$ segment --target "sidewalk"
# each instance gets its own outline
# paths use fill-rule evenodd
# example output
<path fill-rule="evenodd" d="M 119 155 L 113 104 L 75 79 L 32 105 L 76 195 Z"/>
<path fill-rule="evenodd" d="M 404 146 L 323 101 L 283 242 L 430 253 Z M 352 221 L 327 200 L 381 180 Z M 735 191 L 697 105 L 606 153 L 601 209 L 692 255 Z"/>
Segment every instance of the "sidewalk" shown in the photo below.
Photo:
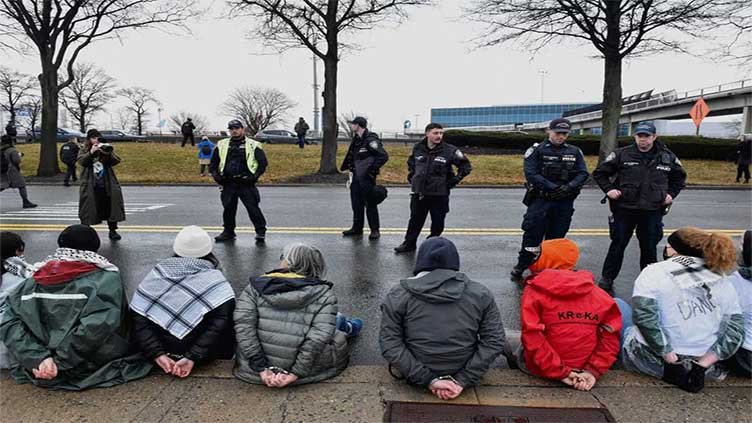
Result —
<path fill-rule="evenodd" d="M 279 390 L 242 383 L 231 376 L 231 362 L 220 362 L 200 369 L 186 380 L 155 374 L 145 379 L 112 388 L 91 390 L 80 393 L 49 391 L 28 385 L 16 385 L 5 373 L 0 380 L 0 412 L 4 422 L 198 422 L 347 422 L 366 423 L 383 421 L 384 401 L 439 402 L 436 398 L 426 392 L 393 379 L 384 366 L 352 366 L 337 378 L 323 383 Z M 466 391 L 453 403 L 550 407 L 606 407 L 619 422 L 674 422 L 679 421 L 752 422 L 752 381 L 732 377 L 721 383 L 708 385 L 700 394 L 689 394 L 662 382 L 621 371 L 610 371 L 590 393 L 576 391 L 560 384 L 537 379 L 514 370 L 492 370 L 480 386 Z"/>

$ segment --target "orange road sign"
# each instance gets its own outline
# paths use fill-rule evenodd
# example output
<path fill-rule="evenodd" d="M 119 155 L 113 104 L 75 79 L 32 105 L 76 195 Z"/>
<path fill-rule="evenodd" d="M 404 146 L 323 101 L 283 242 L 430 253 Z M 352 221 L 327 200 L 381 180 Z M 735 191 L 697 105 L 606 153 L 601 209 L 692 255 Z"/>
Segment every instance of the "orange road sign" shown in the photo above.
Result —
<path fill-rule="evenodd" d="M 689 113 L 689 114 L 698 129 L 705 117 L 709 114 L 710 110 L 707 104 L 702 97 L 694 104 Z"/>

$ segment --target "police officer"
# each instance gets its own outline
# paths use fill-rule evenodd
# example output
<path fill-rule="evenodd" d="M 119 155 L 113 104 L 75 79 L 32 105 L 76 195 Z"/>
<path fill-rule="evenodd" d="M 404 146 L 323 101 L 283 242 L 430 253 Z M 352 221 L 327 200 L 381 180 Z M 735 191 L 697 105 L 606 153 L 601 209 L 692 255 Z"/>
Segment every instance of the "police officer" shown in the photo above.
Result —
<path fill-rule="evenodd" d="M 444 229 L 445 216 L 449 211 L 449 198 L 450 190 L 456 186 L 464 178 L 471 173 L 472 167 L 468 158 L 455 146 L 442 142 L 444 133 L 442 125 L 435 123 L 429 123 L 425 129 L 425 139 L 415 144 L 411 155 L 408 159 L 408 181 L 411 185 L 410 217 L 404 242 L 393 250 L 397 253 L 404 253 L 416 250 L 417 240 L 429 212 L 431 216 L 431 228 L 430 237 L 436 237 L 441 235 Z M 458 171 L 456 176 L 452 167 L 457 167 Z"/>
<path fill-rule="evenodd" d="M 640 247 L 640 268 L 644 269 L 648 265 L 657 261 L 656 248 L 663 236 L 663 224 L 662 220 L 664 213 L 685 186 L 686 173 L 677 157 L 661 142 L 657 141 L 656 129 L 652 122 L 642 122 L 636 126 L 634 132 L 635 144 L 618 149 L 606 157 L 593 173 L 593 178 L 608 197 L 612 215 L 609 219 L 611 242 L 603 267 L 599 286 L 613 296 L 613 284 L 621 269 L 624 253 L 635 229 Z"/>
<path fill-rule="evenodd" d="M 351 228 L 343 232 L 344 237 L 363 235 L 364 220 L 366 215 L 370 230 L 369 239 L 374 240 L 380 238 L 380 225 L 377 204 L 372 198 L 372 194 L 380 168 L 388 161 L 388 156 L 379 137 L 367 129 L 367 120 L 363 117 L 356 117 L 349 123 L 354 136 L 340 170 L 349 171 L 351 179 L 350 186 L 350 194 L 353 213 L 353 223 Z"/>
<path fill-rule="evenodd" d="M 581 189 L 588 179 L 588 172 L 582 151 L 577 147 L 566 143 L 571 127 L 570 120 L 559 118 L 549 122 L 548 139 L 529 148 L 524 155 L 524 170 L 528 190 L 523 201 L 528 207 L 521 227 L 524 232 L 517 263 L 511 271 L 511 280 L 520 284 L 524 272 L 535 260 L 540 252 L 540 245 L 544 239 L 564 238 L 569 230 L 574 209 L 573 204 Z"/>
<path fill-rule="evenodd" d="M 220 140 L 213 152 L 209 166 L 209 170 L 215 180 L 221 187 L 221 200 L 224 208 L 223 217 L 224 230 L 219 236 L 215 237 L 215 242 L 223 242 L 235 239 L 236 215 L 238 200 L 242 201 L 248 212 L 256 233 L 255 238 L 257 242 L 264 242 L 266 231 L 266 220 L 259 207 L 260 199 L 260 194 L 255 184 L 264 173 L 268 164 L 266 156 L 259 142 L 245 136 L 245 131 L 242 123 L 238 120 L 232 120 L 227 124 L 232 138 Z"/>

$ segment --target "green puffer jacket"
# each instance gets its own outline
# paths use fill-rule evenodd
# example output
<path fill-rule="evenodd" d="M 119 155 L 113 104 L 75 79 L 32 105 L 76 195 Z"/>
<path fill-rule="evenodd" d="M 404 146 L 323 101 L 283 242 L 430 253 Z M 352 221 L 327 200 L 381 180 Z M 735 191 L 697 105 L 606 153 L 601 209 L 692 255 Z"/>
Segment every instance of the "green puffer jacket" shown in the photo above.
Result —
<path fill-rule="evenodd" d="M 298 377 L 295 385 L 318 382 L 336 376 L 346 368 L 349 358 L 349 347 L 345 333 L 336 329 L 337 300 L 331 289 L 331 283 L 319 280 L 312 280 L 296 274 L 282 271 L 276 271 L 258 278 L 252 278 L 250 283 L 239 296 L 234 314 L 237 343 L 236 360 L 234 375 L 241 380 L 251 383 L 262 384 L 258 373 L 268 367 L 276 367 L 286 370 Z"/>
<path fill-rule="evenodd" d="M 8 307 L 0 324 L 0 338 L 22 364 L 12 372 L 13 379 L 21 383 L 29 383 L 48 388 L 70 390 L 81 390 L 94 387 L 107 387 L 144 377 L 150 372 L 152 366 L 139 355 L 130 355 L 126 319 L 128 309 L 119 272 L 101 270 L 85 263 L 72 262 L 80 266 L 80 273 L 67 267 L 64 272 L 56 273 L 55 264 L 64 262 L 49 262 L 50 266 L 42 267 L 33 277 L 28 279 L 7 299 Z M 58 368 L 58 376 L 51 380 L 36 379 L 31 371 L 48 357 L 52 357 Z M 46 270 L 45 278 L 58 278 L 51 284 L 40 284 L 34 279 Z M 66 275 L 74 275 L 70 280 Z"/>

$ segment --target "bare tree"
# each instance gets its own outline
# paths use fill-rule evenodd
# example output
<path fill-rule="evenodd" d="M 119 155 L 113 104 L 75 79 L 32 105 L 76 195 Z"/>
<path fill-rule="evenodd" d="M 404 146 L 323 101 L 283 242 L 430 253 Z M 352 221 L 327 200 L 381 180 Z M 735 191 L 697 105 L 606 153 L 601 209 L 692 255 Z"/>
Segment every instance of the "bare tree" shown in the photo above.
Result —
<path fill-rule="evenodd" d="M 361 31 L 371 30 L 377 25 L 389 20 L 399 22 L 405 18 L 407 7 L 412 6 L 430 4 L 430 0 L 227 0 L 239 14 L 252 17 L 256 23 L 256 34 L 270 47 L 283 51 L 294 48 L 306 48 L 323 61 L 324 69 L 323 139 L 319 173 L 328 174 L 338 173 L 336 160 L 337 142 L 337 84 L 338 66 L 341 51 L 355 46 L 346 42 L 347 37 Z"/>
<path fill-rule="evenodd" d="M 115 119 L 114 124 L 120 129 L 126 132 L 132 132 L 134 128 L 134 119 L 131 110 L 126 107 L 122 107 L 115 112 Z"/>
<path fill-rule="evenodd" d="M 94 114 L 103 110 L 105 106 L 115 95 L 115 79 L 105 73 L 102 69 L 98 68 L 91 63 L 82 62 L 75 65 L 74 70 L 74 78 L 71 84 L 60 92 L 60 100 L 62 104 L 78 123 L 80 132 L 85 133 L 90 125 Z"/>
<path fill-rule="evenodd" d="M 0 107 L 11 115 L 9 123 L 15 126 L 16 122 L 16 113 L 17 107 L 25 98 L 32 89 L 36 86 L 36 82 L 33 77 L 19 72 L 4 66 L 0 66 L 0 89 L 2 96 L 0 99 Z"/>
<path fill-rule="evenodd" d="M 223 113 L 241 120 L 244 124 L 248 133 L 253 136 L 258 132 L 283 121 L 286 115 L 296 104 L 285 94 L 276 88 L 244 87 L 232 93 L 229 97 L 220 107 Z"/>
<path fill-rule="evenodd" d="M 144 126 L 146 122 L 145 117 L 149 112 L 148 105 L 160 105 L 154 94 L 154 91 L 141 87 L 133 87 L 118 91 L 119 95 L 127 99 L 129 104 L 125 107 L 133 113 L 135 120 L 135 128 L 138 135 L 142 135 Z"/>
<path fill-rule="evenodd" d="M 179 133 L 184 122 L 190 117 L 195 127 L 195 131 L 200 134 L 205 132 L 208 128 L 208 119 L 204 116 L 196 113 L 192 113 L 184 111 L 180 111 L 169 116 L 168 122 L 167 122 L 171 130 Z"/>
<path fill-rule="evenodd" d="M 687 41 L 694 37 L 707 39 L 732 22 L 733 18 L 746 10 L 750 10 L 749 0 L 474 0 L 472 5 L 466 11 L 470 18 L 486 24 L 486 28 L 476 40 L 479 46 L 488 47 L 510 42 L 519 42 L 535 51 L 565 39 L 593 46 L 604 60 L 603 111 L 602 125 L 603 131 L 600 149 L 601 160 L 616 148 L 618 126 L 622 103 L 622 63 L 625 58 L 663 51 L 686 51 Z"/>
<path fill-rule="evenodd" d="M 28 128 L 32 141 L 36 141 L 36 134 L 34 130 L 36 127 L 40 117 L 42 108 L 42 100 L 40 95 L 35 94 L 31 94 L 26 97 L 25 103 L 21 106 L 27 111 Z"/>
<path fill-rule="evenodd" d="M 42 139 L 38 176 L 53 176 L 59 172 L 57 157 L 56 134 L 59 92 L 74 81 L 74 65 L 81 52 L 95 41 L 122 36 L 124 30 L 157 27 L 179 27 L 187 18 L 197 14 L 194 0 L 0 0 L 0 37 L 5 33 L 4 43 L 18 42 L 34 47 L 38 51 L 42 72 L 39 76 L 43 101 L 42 120 Z M 67 70 L 67 76 L 59 78 L 62 69 Z"/>
<path fill-rule="evenodd" d="M 338 121 L 339 127 L 340 132 L 344 133 L 348 137 L 346 138 L 353 139 L 354 133 L 351 128 L 349 122 L 353 120 L 356 116 L 367 116 L 365 115 L 351 111 L 349 112 L 340 114 Z M 372 127 L 373 123 L 369 118 L 369 127 Z"/>

